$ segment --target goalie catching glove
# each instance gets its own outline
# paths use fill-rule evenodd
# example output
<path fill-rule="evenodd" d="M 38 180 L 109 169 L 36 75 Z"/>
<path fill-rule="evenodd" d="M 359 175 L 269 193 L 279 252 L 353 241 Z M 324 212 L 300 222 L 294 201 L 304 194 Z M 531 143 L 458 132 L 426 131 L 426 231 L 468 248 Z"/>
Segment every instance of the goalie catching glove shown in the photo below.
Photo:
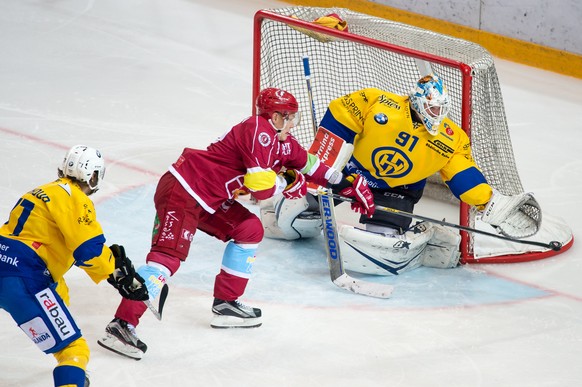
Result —
<path fill-rule="evenodd" d="M 143 301 L 148 300 L 149 297 L 147 289 L 144 285 L 144 280 L 140 275 L 136 273 L 131 260 L 127 257 L 123 246 L 114 244 L 110 246 L 112 253 L 115 258 L 115 266 L 116 268 L 107 280 L 112 286 L 116 288 L 123 297 L 135 301 Z"/>
<path fill-rule="evenodd" d="M 495 189 L 491 198 L 483 211 L 481 220 L 490 224 L 505 236 L 516 238 L 523 238 L 531 236 L 537 233 L 541 225 L 542 215 L 539 205 L 531 193 L 525 193 L 510 196 L 502 194 Z"/>

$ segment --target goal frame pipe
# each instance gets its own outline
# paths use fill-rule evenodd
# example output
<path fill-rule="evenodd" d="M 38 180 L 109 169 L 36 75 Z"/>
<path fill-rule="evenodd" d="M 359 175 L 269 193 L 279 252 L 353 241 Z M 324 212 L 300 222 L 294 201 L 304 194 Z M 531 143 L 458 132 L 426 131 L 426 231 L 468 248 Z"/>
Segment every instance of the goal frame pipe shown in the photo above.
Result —
<path fill-rule="evenodd" d="M 471 134 L 472 100 L 472 84 L 473 72 L 471 67 L 465 63 L 385 42 L 359 35 L 322 26 L 306 21 L 275 13 L 268 10 L 260 10 L 255 13 L 253 32 L 253 68 L 252 91 L 252 115 L 256 114 L 255 101 L 260 91 L 261 73 L 261 29 L 263 21 L 267 19 L 296 27 L 303 28 L 341 39 L 363 44 L 398 54 L 409 56 L 418 59 L 457 69 L 461 75 L 461 127 L 470 138 Z M 542 252 L 531 252 L 519 254 L 506 254 L 492 257 L 476 258 L 470 244 L 469 234 L 465 231 L 460 231 L 461 239 L 460 245 L 461 261 L 465 263 L 506 263 L 530 261 L 546 258 L 559 253 L 551 250 Z M 470 227 L 469 220 L 470 206 L 460 200 L 459 219 L 459 225 Z M 573 240 L 564 246 L 561 251 L 567 250 L 572 244 Z"/>

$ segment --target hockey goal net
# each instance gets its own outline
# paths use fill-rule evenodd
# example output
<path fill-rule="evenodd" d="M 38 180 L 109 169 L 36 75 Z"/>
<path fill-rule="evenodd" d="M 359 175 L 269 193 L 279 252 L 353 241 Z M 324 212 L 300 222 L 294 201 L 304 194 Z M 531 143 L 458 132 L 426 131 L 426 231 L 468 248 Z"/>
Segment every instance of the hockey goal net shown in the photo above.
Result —
<path fill-rule="evenodd" d="M 330 101 L 343 95 L 364 88 L 373 87 L 399 94 L 407 94 L 416 81 L 423 75 L 432 71 L 444 80 L 452 99 L 450 118 L 461 125 L 471 138 L 473 156 L 490 184 L 504 194 L 517 194 L 523 192 L 513 153 L 500 87 L 493 59 L 487 51 L 477 44 L 415 27 L 339 8 L 289 7 L 258 11 L 255 16 L 254 35 L 253 102 L 261 88 L 276 87 L 289 91 L 297 98 L 303 119 L 292 134 L 308 149 L 313 139 L 313 129 L 310 121 L 311 109 L 301 60 L 306 54 L 309 58 L 312 72 L 311 82 L 315 114 L 318 119 L 322 118 Z M 555 251 L 542 247 L 511 243 L 463 231 L 461 245 L 462 260 L 466 263 L 518 262 L 539 259 L 555 255 Z M 459 224 L 493 232 L 479 221 L 475 210 L 453 197 L 437 175 L 429 178 L 425 192 L 427 196 L 457 203 L 460 208 Z M 571 230 L 563 222 L 544 213 L 541 231 L 530 239 L 543 242 L 558 241 L 564 245 L 561 251 L 565 251 L 573 242 Z M 348 31 L 341 31 L 312 23 L 315 19 L 334 13 L 347 22 Z"/>

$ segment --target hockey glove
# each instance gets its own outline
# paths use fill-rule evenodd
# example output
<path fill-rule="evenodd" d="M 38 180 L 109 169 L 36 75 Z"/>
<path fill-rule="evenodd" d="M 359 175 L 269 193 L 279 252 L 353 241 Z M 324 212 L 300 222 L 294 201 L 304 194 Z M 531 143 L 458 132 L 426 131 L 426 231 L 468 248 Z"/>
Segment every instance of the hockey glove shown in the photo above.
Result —
<path fill-rule="evenodd" d="M 115 266 L 116 268 L 107 280 L 112 286 L 116 288 L 123 297 L 135 301 L 144 301 L 149 299 L 148 291 L 144 283 L 144 279 L 136 272 L 130 259 L 126 256 L 124 248 L 125 247 L 116 244 L 109 246 L 115 258 Z"/>
<path fill-rule="evenodd" d="M 348 32 L 348 26 L 347 21 L 343 20 L 340 16 L 334 13 L 332 13 L 325 16 L 320 17 L 314 20 L 313 23 L 341 31 L 345 31 Z"/>
<path fill-rule="evenodd" d="M 363 176 L 357 174 L 352 182 L 351 187 L 346 187 L 338 193 L 343 196 L 356 199 L 356 201 L 351 204 L 351 208 L 356 212 L 369 216 L 373 215 L 375 211 L 374 197 L 368 186 L 367 182 Z M 353 176 L 348 177 L 350 180 Z"/>
<path fill-rule="evenodd" d="M 307 192 L 307 188 L 305 176 L 301 173 L 295 170 L 287 170 L 283 175 L 287 183 L 286 187 L 282 193 L 286 199 L 297 199 L 301 198 L 305 196 Z"/>
<path fill-rule="evenodd" d="M 505 236 L 516 238 L 524 238 L 534 235 L 540 229 L 542 216 L 540 208 L 536 200 L 531 193 L 523 193 L 518 195 L 506 196 L 495 190 L 484 210 L 481 220 L 492 225 Z"/>

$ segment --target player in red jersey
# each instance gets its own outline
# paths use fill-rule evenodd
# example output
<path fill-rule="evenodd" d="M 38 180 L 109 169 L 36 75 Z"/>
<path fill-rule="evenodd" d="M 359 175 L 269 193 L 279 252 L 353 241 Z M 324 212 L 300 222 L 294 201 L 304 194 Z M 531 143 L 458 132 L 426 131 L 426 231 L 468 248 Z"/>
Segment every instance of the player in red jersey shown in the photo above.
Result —
<path fill-rule="evenodd" d="M 177 271 L 188 255 L 193 235 L 200 230 L 227 243 L 220 271 L 215 278 L 212 328 L 257 327 L 261 325 L 261 310 L 244 305 L 238 301 L 244 292 L 251 273 L 257 247 L 263 238 L 264 231 L 260 219 L 236 200 L 237 193 L 244 190 L 260 201 L 281 193 L 287 198 L 301 198 L 307 193 L 306 180 L 324 186 L 330 185 L 338 192 L 357 199 L 355 210 L 370 215 L 375 211 L 372 197 L 364 178 L 359 177 L 352 181 L 347 180 L 340 172 L 321 163 L 317 157 L 307 152 L 289 132 L 299 121 L 298 104 L 294 96 L 281 89 L 269 88 L 260 92 L 256 102 L 257 114 L 236 125 L 204 150 L 185 148 L 178 159 L 160 179 L 154 197 L 156 213 L 151 249 L 146 258 L 147 264 L 138 269 L 138 273 L 145 279 L 152 303 L 163 303 L 167 289 L 166 280 Z M 148 348 L 135 334 L 135 327 L 147 308 L 144 303 L 122 300 L 111 323 L 106 327 L 106 336 L 98 341 L 101 345 L 115 352 L 139 360 Z"/>

